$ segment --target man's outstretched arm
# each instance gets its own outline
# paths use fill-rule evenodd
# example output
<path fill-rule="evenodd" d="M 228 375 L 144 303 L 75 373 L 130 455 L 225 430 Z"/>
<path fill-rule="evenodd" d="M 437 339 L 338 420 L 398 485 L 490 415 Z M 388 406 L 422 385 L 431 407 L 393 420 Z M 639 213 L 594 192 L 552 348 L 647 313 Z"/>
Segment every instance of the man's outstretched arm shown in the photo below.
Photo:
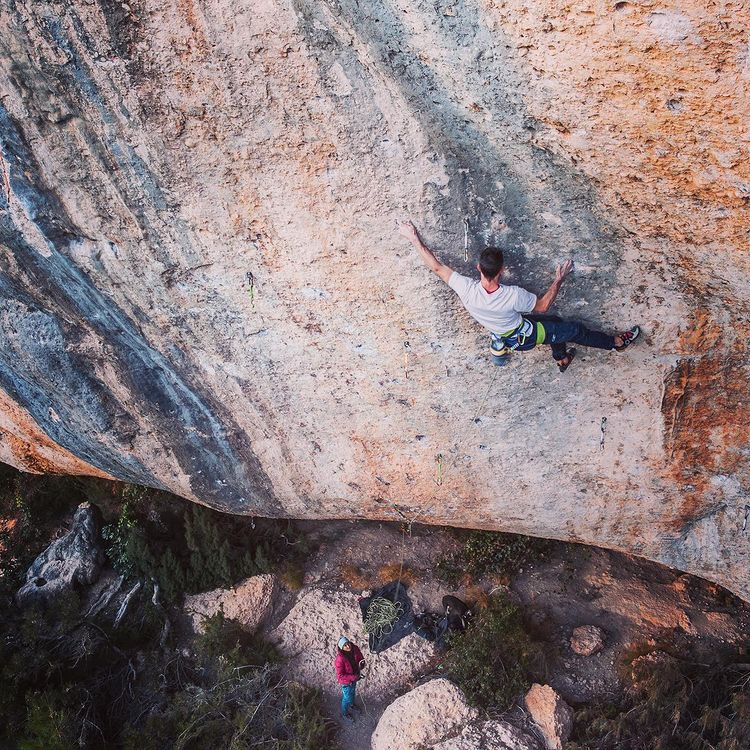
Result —
<path fill-rule="evenodd" d="M 567 260 L 563 265 L 557 267 L 555 278 L 548 290 L 542 297 L 538 298 L 536 304 L 531 312 L 536 313 L 546 313 L 552 305 L 556 298 L 563 281 L 572 272 L 573 266 L 572 260 Z"/>
<path fill-rule="evenodd" d="M 440 263 L 429 249 L 422 241 L 415 226 L 410 222 L 406 222 L 399 227 L 399 233 L 411 241 L 413 245 L 417 248 L 424 263 L 427 267 L 438 275 L 444 282 L 448 282 L 454 270 L 445 265 Z"/>

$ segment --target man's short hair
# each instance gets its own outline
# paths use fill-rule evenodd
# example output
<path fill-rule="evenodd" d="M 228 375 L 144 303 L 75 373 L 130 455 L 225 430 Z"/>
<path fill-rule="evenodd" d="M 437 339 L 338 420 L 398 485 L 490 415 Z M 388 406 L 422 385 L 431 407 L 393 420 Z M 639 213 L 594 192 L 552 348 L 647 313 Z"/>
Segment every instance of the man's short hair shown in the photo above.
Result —
<path fill-rule="evenodd" d="M 479 259 L 480 270 L 483 276 L 488 279 L 494 278 L 502 269 L 504 260 L 502 251 L 498 248 L 492 247 L 487 247 L 482 252 Z"/>

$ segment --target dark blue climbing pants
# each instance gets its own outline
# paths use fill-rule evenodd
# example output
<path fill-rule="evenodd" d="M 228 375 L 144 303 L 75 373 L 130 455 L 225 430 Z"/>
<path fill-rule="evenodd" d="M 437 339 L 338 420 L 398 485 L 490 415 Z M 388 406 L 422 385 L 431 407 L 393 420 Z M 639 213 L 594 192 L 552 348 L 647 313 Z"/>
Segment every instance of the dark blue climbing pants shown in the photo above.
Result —
<path fill-rule="evenodd" d="M 555 316 L 542 316 L 526 315 L 527 319 L 535 324 L 533 333 L 526 337 L 522 344 L 518 345 L 515 339 L 502 339 L 494 334 L 491 335 L 492 347 L 502 349 L 503 343 L 509 347 L 513 344 L 516 351 L 526 351 L 534 348 L 539 337 L 537 328 L 540 324 L 544 329 L 545 334 L 543 343 L 551 346 L 553 358 L 557 361 L 564 359 L 566 355 L 568 343 L 577 343 L 584 346 L 609 350 L 615 348 L 614 337 L 598 331 L 588 329 L 582 324 L 576 321 L 567 321 Z M 493 363 L 499 366 L 508 364 L 510 349 L 506 348 L 505 353 L 500 356 L 492 356 Z"/>
<path fill-rule="evenodd" d="M 553 358 L 558 361 L 566 357 L 566 343 L 575 343 L 588 347 L 611 350 L 615 347 L 614 337 L 601 332 L 589 329 L 579 322 L 563 320 L 556 316 L 527 316 L 531 320 L 540 322 L 545 331 L 544 343 L 551 346 Z"/>

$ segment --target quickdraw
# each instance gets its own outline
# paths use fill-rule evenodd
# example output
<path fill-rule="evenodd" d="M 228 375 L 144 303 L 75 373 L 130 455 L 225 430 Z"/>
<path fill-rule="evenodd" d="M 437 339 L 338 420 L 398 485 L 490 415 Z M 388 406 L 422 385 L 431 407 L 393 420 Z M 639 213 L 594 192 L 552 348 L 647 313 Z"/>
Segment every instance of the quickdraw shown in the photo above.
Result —
<path fill-rule="evenodd" d="M 533 334 L 534 330 L 534 326 L 532 322 L 524 318 L 520 326 L 514 331 L 510 335 L 501 337 L 506 347 L 512 350 L 516 350 L 520 347 L 524 346 L 529 336 Z"/>

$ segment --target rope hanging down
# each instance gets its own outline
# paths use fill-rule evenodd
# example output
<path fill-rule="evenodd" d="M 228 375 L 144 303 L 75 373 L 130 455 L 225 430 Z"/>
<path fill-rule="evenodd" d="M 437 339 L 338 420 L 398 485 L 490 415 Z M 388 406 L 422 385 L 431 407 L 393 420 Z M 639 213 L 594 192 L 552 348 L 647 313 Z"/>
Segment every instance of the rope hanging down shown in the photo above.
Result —
<path fill-rule="evenodd" d="M 374 635 L 377 639 L 392 632 L 394 625 L 403 613 L 403 605 L 399 602 L 393 602 L 382 597 L 378 597 L 372 600 L 367 610 L 367 614 L 364 620 L 364 630 L 367 635 Z"/>
<path fill-rule="evenodd" d="M 441 461 L 440 471 L 438 484 L 442 484 L 448 471 L 453 469 L 460 456 L 460 451 L 464 444 L 472 427 L 478 422 L 485 404 L 497 378 L 499 368 L 495 367 L 495 371 L 485 391 L 479 406 L 474 416 L 469 424 L 465 427 L 455 448 L 451 452 L 455 454 L 452 459 L 445 464 Z"/>

